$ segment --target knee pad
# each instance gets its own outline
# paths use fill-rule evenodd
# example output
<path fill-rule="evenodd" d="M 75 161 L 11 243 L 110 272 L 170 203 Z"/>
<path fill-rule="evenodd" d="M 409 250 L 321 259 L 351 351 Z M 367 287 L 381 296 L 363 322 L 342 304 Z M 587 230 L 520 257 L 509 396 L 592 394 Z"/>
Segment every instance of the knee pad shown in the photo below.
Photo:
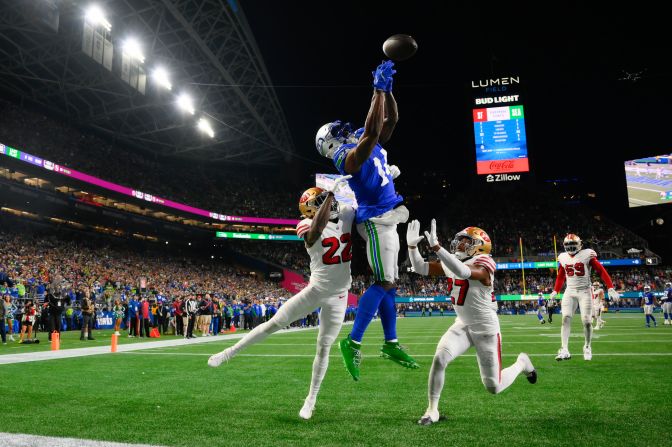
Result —
<path fill-rule="evenodd" d="M 591 325 L 592 323 L 592 317 L 589 316 L 585 317 L 582 314 L 581 320 L 584 325 Z"/>

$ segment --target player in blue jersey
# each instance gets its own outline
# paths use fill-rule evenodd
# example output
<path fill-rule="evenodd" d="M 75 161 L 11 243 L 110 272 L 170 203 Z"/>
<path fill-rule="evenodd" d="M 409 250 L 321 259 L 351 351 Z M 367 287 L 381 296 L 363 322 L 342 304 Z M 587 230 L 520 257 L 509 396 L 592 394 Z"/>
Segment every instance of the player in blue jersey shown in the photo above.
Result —
<path fill-rule="evenodd" d="M 538 296 L 538 300 L 537 315 L 540 324 L 545 324 L 545 321 L 543 315 L 547 310 L 546 305 L 546 300 L 545 300 L 542 292 L 539 292 Z"/>
<path fill-rule="evenodd" d="M 663 296 L 661 297 L 662 307 L 663 312 L 665 320 L 664 325 L 672 325 L 672 282 L 666 282 Z"/>
<path fill-rule="evenodd" d="M 374 282 L 361 297 L 351 335 L 339 343 L 346 367 L 354 380 L 359 380 L 361 356 L 360 346 L 365 331 L 377 311 L 383 326 L 385 341 L 381 349 L 381 355 L 407 368 L 419 368 L 417 362 L 405 352 L 399 344 L 396 332 L 395 281 L 398 277 L 398 255 L 400 247 L 397 224 L 407 222 L 409 213 L 406 207 L 402 205 L 403 199 L 395 190 L 394 179 L 401 173 L 396 166 L 388 164 L 387 152 L 381 145 L 389 141 L 398 119 L 397 104 L 392 94 L 393 74 L 393 61 L 384 61 L 373 73 L 374 93 L 364 127 L 354 133 L 350 124 L 337 121 L 325 125 L 317 131 L 316 146 L 321 155 L 332 159 L 340 175 L 352 175 L 348 182 L 356 197 L 358 208 L 356 214 L 357 231 L 366 242 L 368 262 L 373 272 Z"/>
<path fill-rule="evenodd" d="M 657 323 L 653 315 L 653 311 L 655 306 L 655 298 L 650 286 L 646 285 L 644 288 L 644 292 L 642 298 L 643 305 L 646 321 L 646 327 L 650 327 L 650 320 L 652 320 L 655 328 L 657 327 Z"/>

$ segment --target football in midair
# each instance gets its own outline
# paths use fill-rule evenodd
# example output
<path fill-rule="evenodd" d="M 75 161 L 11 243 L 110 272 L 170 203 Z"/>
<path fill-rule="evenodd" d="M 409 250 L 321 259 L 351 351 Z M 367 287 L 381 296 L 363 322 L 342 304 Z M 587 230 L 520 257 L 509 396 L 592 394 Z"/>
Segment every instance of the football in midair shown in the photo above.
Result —
<path fill-rule="evenodd" d="M 383 44 L 383 53 L 389 58 L 394 61 L 403 61 L 408 59 L 416 53 L 418 46 L 414 38 L 409 35 L 401 34 L 397 34 L 388 38 Z"/>

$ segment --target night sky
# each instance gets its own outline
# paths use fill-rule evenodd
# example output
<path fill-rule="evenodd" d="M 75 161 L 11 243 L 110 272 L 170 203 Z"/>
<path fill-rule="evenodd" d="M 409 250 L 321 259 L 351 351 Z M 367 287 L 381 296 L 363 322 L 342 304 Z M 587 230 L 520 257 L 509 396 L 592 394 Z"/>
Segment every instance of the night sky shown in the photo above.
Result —
<path fill-rule="evenodd" d="M 672 64 L 668 61 L 670 42 L 664 15 L 640 2 L 620 8 L 571 4 L 534 6 L 521 3 L 454 2 L 327 2 L 248 0 L 241 3 L 256 39 L 284 109 L 298 153 L 293 162 L 299 164 L 306 178 L 313 172 L 334 172 L 330 163 L 316 152 L 313 142 L 316 130 L 323 124 L 340 118 L 363 126 L 371 95 L 371 71 L 383 60 L 382 43 L 390 35 L 401 33 L 413 35 L 420 47 L 414 58 L 397 64 L 394 92 L 399 105 L 400 121 L 392 139 L 386 144 L 391 164 L 397 164 L 406 178 L 434 170 L 458 183 L 476 182 L 471 103 L 470 81 L 503 76 L 521 76 L 531 168 L 530 184 L 558 178 L 576 179 L 581 188 L 598 193 L 597 207 L 657 244 L 670 245 L 672 214 L 666 206 L 627 208 L 623 160 L 672 152 L 668 112 L 671 96 Z M 667 221 L 664 226 L 650 226 L 651 219 L 661 216 Z M 667 246 L 658 250 L 672 254 Z"/>

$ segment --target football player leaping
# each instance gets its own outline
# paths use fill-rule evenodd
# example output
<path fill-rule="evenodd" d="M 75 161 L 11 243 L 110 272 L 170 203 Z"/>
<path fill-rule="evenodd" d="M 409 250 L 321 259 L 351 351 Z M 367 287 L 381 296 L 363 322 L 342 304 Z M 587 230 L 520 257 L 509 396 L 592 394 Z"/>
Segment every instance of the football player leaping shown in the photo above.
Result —
<path fill-rule="evenodd" d="M 444 383 L 446 365 L 475 345 L 482 383 L 490 393 L 497 394 L 509 387 L 520 373 L 524 373 L 530 383 L 536 383 L 537 374 L 527 354 L 521 352 L 514 364 L 502 371 L 501 358 L 501 335 L 493 286 L 496 264 L 489 254 L 492 248 L 490 239 L 484 231 L 476 227 L 469 227 L 456 234 L 450 245 L 450 252 L 440 246 L 436 233 L 436 221 L 432 220 L 430 233 L 424 232 L 431 249 L 437 254 L 440 262 L 425 262 L 417 249 L 417 245 L 423 238 L 419 235 L 420 223 L 416 219 L 408 225 L 407 238 L 409 257 L 415 272 L 423 275 L 446 276 L 450 296 L 457 315 L 455 322 L 441 338 L 436 350 L 429 376 L 428 391 L 428 408 L 417 423 L 421 425 L 431 425 L 439 420 L 438 404 Z"/>
<path fill-rule="evenodd" d="M 619 295 L 614 288 L 610 276 L 598 260 L 595 251 L 588 249 L 582 249 L 582 241 L 576 234 L 568 234 L 563 241 L 565 252 L 558 255 L 558 273 L 553 291 L 550 296 L 552 300 L 559 293 L 566 279 L 567 286 L 561 302 L 562 317 L 561 336 L 562 345 L 556 357 L 558 361 L 571 359 L 571 355 L 568 349 L 568 344 L 571 328 L 571 320 L 578 305 L 581 315 L 581 320 L 583 324 L 585 341 L 583 350 L 584 360 L 592 360 L 591 342 L 593 329 L 592 325 L 593 301 L 591 289 L 591 272 L 594 268 L 607 287 L 609 298 L 614 301 L 618 301 Z"/>
<path fill-rule="evenodd" d="M 299 208 L 304 218 L 297 226 L 297 234 L 304 239 L 306 249 L 311 259 L 311 274 L 308 286 L 287 301 L 270 320 L 256 327 L 234 345 L 209 358 L 208 365 L 216 368 L 224 361 L 228 361 L 243 349 L 261 341 L 273 333 L 287 326 L 292 322 L 307 315 L 317 308 L 321 308 L 316 354 L 313 365 L 312 376 L 309 393 L 299 414 L 302 419 L 311 419 L 319 390 L 328 366 L 330 349 L 340 331 L 346 310 L 348 293 L 351 283 L 350 262 L 352 257 L 351 250 L 351 229 L 355 214 L 354 208 L 347 206 L 340 206 L 334 198 L 333 192 L 341 183 L 350 177 L 345 176 L 336 180 L 330 191 L 325 191 L 320 188 L 311 188 L 304 192 L 299 203 Z"/>
<path fill-rule="evenodd" d="M 400 247 L 397 225 L 407 221 L 409 212 L 402 204 L 403 199 L 395 190 L 393 181 L 400 173 L 398 167 L 388 165 L 387 153 L 380 144 L 389 141 L 397 121 L 397 106 L 392 93 L 393 62 L 387 61 L 378 66 L 374 73 L 374 92 L 364 128 L 353 133 L 349 123 L 335 122 L 329 123 L 320 128 L 316 135 L 316 146 L 321 155 L 332 159 L 337 169 L 343 175 L 352 174 L 349 185 L 355 194 L 358 205 L 356 216 L 357 230 L 367 243 L 367 258 L 374 275 L 374 282 L 360 298 L 358 309 L 351 334 L 339 344 L 345 365 L 354 380 L 359 380 L 361 355 L 360 346 L 365 331 L 377 310 L 384 330 L 385 341 L 381 349 L 382 356 L 408 368 L 417 368 L 419 364 L 399 346 L 396 333 L 395 280 L 398 276 L 398 254 Z"/>

